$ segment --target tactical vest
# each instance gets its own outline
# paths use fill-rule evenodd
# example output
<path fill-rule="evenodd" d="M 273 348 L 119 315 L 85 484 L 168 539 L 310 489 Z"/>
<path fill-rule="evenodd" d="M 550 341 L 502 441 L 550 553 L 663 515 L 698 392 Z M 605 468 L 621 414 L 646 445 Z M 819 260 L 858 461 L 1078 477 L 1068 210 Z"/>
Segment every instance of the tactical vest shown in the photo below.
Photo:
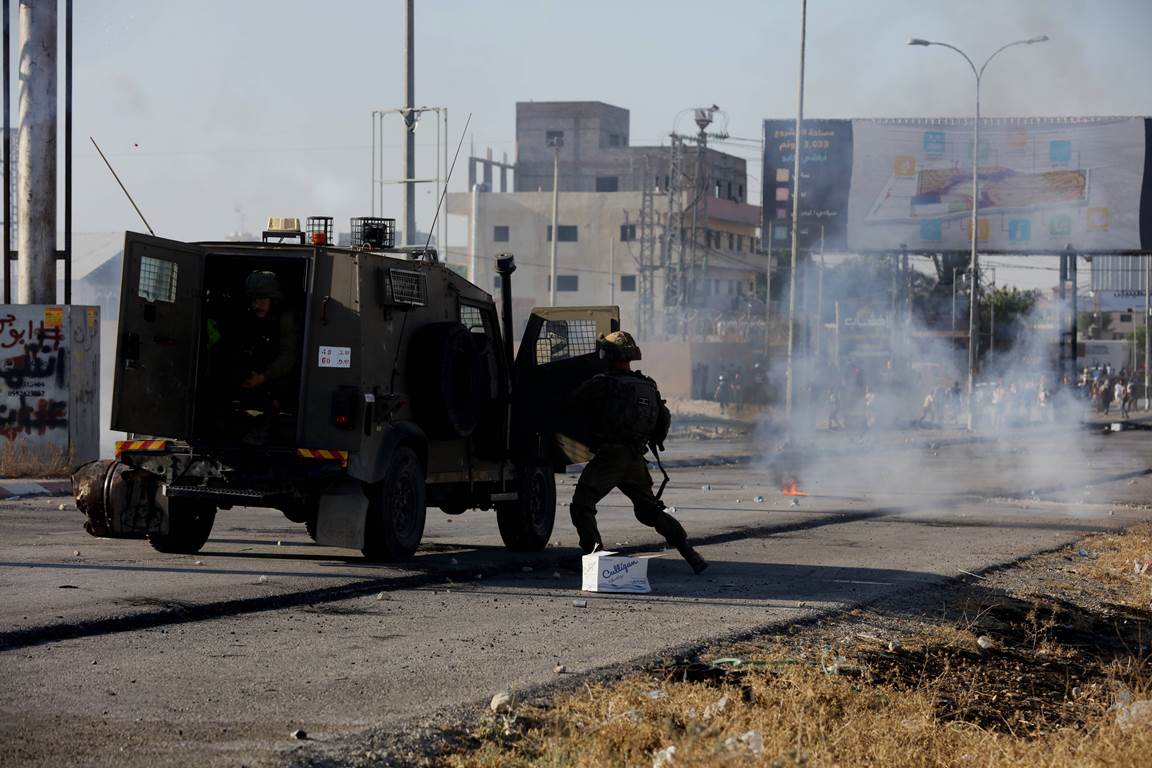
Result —
<path fill-rule="evenodd" d="M 653 437 L 659 420 L 661 400 L 656 384 L 644 376 L 611 376 L 614 386 L 613 402 L 608 407 L 608 428 L 612 439 L 643 444 Z"/>

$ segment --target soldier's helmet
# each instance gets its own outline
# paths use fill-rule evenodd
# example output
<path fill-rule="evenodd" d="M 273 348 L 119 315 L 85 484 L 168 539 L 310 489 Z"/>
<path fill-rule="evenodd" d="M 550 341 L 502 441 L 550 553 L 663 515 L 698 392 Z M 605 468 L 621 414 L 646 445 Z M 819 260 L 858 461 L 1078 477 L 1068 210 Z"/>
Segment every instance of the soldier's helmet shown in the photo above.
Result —
<path fill-rule="evenodd" d="M 282 298 L 278 279 L 275 273 L 271 271 L 253 271 L 247 277 L 245 283 L 245 293 L 249 299 L 265 298 L 272 299 L 278 299 Z"/>
<path fill-rule="evenodd" d="M 634 361 L 642 359 L 641 351 L 631 334 L 624 331 L 616 331 L 605 335 L 601 335 L 598 340 L 597 345 L 600 357 L 609 361 L 622 360 Z"/>

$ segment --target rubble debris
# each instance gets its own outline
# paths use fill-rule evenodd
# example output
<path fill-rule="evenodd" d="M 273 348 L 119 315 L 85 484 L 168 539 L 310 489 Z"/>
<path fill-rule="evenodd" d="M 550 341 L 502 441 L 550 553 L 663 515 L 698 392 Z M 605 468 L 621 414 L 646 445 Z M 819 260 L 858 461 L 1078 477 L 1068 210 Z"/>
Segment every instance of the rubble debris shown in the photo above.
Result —
<path fill-rule="evenodd" d="M 568 672 L 567 667 L 563 664 L 557 663 L 553 670 L 555 674 L 564 674 Z"/>
<path fill-rule="evenodd" d="M 1146 727 L 1152 724 L 1152 700 L 1145 699 L 1116 705 L 1116 723 L 1123 730 L 1127 731 L 1139 727 Z"/>
<path fill-rule="evenodd" d="M 494 695 L 491 700 L 489 706 L 490 710 L 497 713 L 510 711 L 513 704 L 513 699 L 511 693 L 507 691 L 501 691 Z"/>
<path fill-rule="evenodd" d="M 583 608 L 587 607 L 587 600 L 581 599 L 574 599 L 572 602 L 572 607 Z"/>
<path fill-rule="evenodd" d="M 305 730 L 301 729 L 297 729 L 292 732 L 291 737 L 297 740 L 307 740 L 308 736 Z"/>
<path fill-rule="evenodd" d="M 742 734 L 731 736 L 724 740 L 723 745 L 727 749 L 735 751 L 745 749 L 752 753 L 756 758 L 762 756 L 764 748 L 762 735 L 759 731 L 751 730 Z"/>
<path fill-rule="evenodd" d="M 720 699 L 706 707 L 703 712 L 702 716 L 706 721 L 725 711 L 730 701 L 728 695 L 723 695 Z"/>
<path fill-rule="evenodd" d="M 653 753 L 653 759 L 652 768 L 664 768 L 675 764 L 674 759 L 677 749 L 673 744 Z"/>

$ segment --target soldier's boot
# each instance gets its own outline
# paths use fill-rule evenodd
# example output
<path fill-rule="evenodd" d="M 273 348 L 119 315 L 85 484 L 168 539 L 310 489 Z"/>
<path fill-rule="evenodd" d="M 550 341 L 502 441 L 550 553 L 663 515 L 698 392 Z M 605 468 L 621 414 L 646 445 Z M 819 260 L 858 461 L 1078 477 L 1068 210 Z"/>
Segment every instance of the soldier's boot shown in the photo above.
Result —
<path fill-rule="evenodd" d="M 692 547 L 686 541 L 677 546 L 678 552 L 690 566 L 695 574 L 699 575 L 709 566 L 708 562 Z"/>

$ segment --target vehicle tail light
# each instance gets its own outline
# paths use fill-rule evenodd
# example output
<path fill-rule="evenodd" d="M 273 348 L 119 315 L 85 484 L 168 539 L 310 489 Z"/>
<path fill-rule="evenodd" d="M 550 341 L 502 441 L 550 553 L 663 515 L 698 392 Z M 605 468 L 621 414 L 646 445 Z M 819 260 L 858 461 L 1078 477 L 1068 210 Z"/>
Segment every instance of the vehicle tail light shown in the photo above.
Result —
<path fill-rule="evenodd" d="M 331 421 L 334 426 L 341 429 L 353 429 L 358 398 L 357 390 L 353 387 L 343 386 L 333 391 L 331 410 Z"/>

